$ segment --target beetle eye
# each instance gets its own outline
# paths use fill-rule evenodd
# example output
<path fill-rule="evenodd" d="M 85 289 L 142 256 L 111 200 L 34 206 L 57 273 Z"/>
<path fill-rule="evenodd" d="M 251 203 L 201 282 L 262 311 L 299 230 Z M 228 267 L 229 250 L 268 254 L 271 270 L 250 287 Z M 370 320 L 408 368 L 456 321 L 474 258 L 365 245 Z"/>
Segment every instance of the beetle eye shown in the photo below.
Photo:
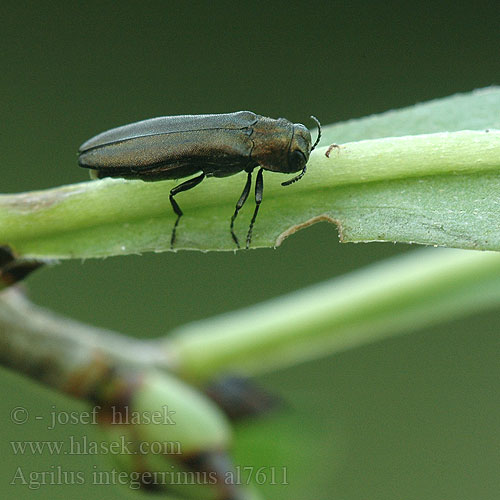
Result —
<path fill-rule="evenodd" d="M 304 154 L 299 150 L 295 150 L 290 154 L 289 159 L 289 164 L 290 170 L 291 172 L 295 172 L 301 170 L 305 165 L 307 161 Z"/>

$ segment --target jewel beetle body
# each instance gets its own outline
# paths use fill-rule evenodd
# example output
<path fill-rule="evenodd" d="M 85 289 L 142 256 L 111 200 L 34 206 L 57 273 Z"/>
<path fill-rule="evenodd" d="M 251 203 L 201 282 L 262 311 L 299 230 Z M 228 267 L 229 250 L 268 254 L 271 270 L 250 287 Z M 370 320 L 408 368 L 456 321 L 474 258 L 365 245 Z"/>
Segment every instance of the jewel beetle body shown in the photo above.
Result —
<path fill-rule="evenodd" d="M 302 172 L 282 185 L 288 185 L 298 180 L 304 175 L 309 155 L 320 140 L 320 125 L 318 121 L 319 133 L 315 144 L 311 146 L 311 135 L 303 124 L 294 124 L 283 118 L 275 119 L 264 117 L 248 111 L 223 114 L 167 116 L 140 121 L 106 131 L 86 141 L 79 149 L 79 165 L 95 171 L 93 178 L 116 177 L 154 181 L 183 178 L 198 174 L 171 189 L 169 197 L 173 210 L 177 216 L 172 232 L 171 247 L 175 243 L 176 229 L 183 213 L 175 199 L 175 195 L 195 187 L 206 177 L 226 177 L 242 171 L 247 172 L 247 180 L 230 222 L 231 237 L 239 248 L 239 243 L 234 231 L 234 220 L 249 195 L 253 170 L 258 167 L 255 190 L 256 207 L 247 234 L 246 248 L 250 245 L 253 226 L 262 200 L 263 188 L 263 170 L 284 173 Z"/>

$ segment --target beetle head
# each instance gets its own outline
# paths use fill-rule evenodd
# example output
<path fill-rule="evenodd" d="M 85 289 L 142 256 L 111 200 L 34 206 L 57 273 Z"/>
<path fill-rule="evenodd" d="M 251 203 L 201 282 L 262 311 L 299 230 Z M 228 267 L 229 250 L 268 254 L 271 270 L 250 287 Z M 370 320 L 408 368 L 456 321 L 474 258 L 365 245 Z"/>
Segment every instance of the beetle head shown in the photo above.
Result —
<path fill-rule="evenodd" d="M 283 187 L 289 185 L 301 179 L 306 172 L 306 166 L 311 152 L 319 142 L 321 135 L 321 126 L 319 120 L 313 116 L 310 117 L 318 123 L 318 136 L 313 146 L 311 147 L 312 142 L 310 133 L 304 125 L 300 124 L 293 124 L 293 134 L 288 155 L 288 168 L 287 173 L 292 173 L 301 170 L 301 173 L 297 176 L 289 180 L 282 183 Z"/>
<path fill-rule="evenodd" d="M 311 135 L 307 128 L 301 124 L 293 124 L 293 133 L 288 152 L 288 168 L 286 173 L 294 173 L 303 170 L 308 160 L 311 149 Z"/>

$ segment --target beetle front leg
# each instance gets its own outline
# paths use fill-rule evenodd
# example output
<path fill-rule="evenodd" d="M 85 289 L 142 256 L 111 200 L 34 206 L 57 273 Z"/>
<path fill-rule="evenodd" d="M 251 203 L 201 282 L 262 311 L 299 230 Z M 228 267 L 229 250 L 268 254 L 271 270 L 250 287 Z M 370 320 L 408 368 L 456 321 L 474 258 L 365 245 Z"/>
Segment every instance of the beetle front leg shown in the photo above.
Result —
<path fill-rule="evenodd" d="M 175 202 L 174 196 L 180 192 L 189 190 L 193 188 L 201 182 L 205 178 L 205 174 L 203 172 L 200 176 L 190 179 L 175 187 L 171 189 L 169 197 L 170 202 L 172 206 L 174 212 L 177 216 L 174 226 L 172 230 L 171 239 L 171 248 L 172 250 L 175 242 L 176 234 L 176 229 L 178 225 L 180 219 L 183 213 L 176 201 Z"/>
<path fill-rule="evenodd" d="M 247 200 L 250 191 L 252 175 L 252 172 L 250 171 L 247 176 L 247 180 L 243 191 L 236 205 L 235 211 L 232 217 L 231 216 L 230 229 L 231 235 L 234 241 L 238 248 L 240 248 L 239 242 L 237 237 L 234 232 L 234 223 L 239 211 Z"/>
<path fill-rule="evenodd" d="M 246 249 L 248 249 L 251 242 L 253 226 L 255 222 L 262 200 L 263 194 L 263 168 L 260 168 L 257 174 L 256 180 L 255 193 L 255 198 L 256 206 L 250 224 L 247 235 L 246 244 Z"/>

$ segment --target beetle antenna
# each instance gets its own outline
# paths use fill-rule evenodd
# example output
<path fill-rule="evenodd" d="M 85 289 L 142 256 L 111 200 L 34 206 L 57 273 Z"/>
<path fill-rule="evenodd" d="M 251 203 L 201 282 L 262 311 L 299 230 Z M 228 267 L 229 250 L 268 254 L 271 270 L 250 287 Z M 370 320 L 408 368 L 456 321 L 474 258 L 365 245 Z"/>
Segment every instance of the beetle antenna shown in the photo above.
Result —
<path fill-rule="evenodd" d="M 311 115 L 311 118 L 317 123 L 318 129 L 318 136 L 314 144 L 311 149 L 312 152 L 318 144 L 320 140 L 321 136 L 321 126 L 320 122 L 315 116 Z"/>
<path fill-rule="evenodd" d="M 306 172 L 306 166 L 304 166 L 304 167 L 300 174 L 293 178 L 287 181 L 281 183 L 282 186 L 287 186 L 296 182 L 302 178 Z"/>

